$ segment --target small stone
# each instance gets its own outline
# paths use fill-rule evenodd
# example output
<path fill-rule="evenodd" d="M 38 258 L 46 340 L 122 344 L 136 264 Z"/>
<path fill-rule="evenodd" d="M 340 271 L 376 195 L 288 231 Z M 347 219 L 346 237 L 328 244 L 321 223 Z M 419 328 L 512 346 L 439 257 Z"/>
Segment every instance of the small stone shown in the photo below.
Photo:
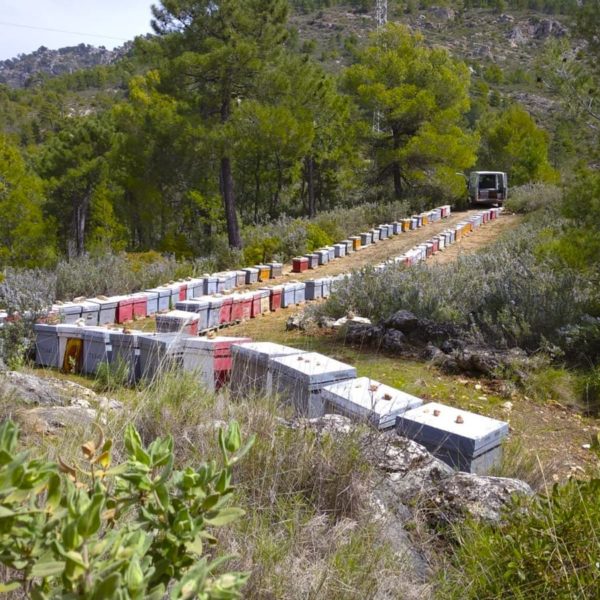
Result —
<path fill-rule="evenodd" d="M 510 412 L 511 411 L 513 407 L 513 403 L 509 401 L 502 403 L 502 408 L 508 412 Z"/>
<path fill-rule="evenodd" d="M 478 396 L 478 400 L 485 401 L 489 400 L 488 399 L 486 395 L 485 397 L 484 395 L 482 396 Z"/>
<path fill-rule="evenodd" d="M 585 444 L 582 444 L 581 448 L 587 450 L 591 449 L 591 444 L 587 443 L 583 443 Z"/>
<path fill-rule="evenodd" d="M 475 384 L 475 390 L 479 390 L 478 391 L 482 389 L 482 386 L 479 384 Z"/>

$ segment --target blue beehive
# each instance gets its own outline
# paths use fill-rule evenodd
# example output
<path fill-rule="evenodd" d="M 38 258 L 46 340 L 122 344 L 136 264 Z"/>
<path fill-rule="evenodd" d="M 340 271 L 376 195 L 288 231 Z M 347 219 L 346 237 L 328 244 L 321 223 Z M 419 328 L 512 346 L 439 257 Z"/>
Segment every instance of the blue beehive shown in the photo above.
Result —
<path fill-rule="evenodd" d="M 153 292 L 158 294 L 158 309 L 156 312 L 168 311 L 170 307 L 171 291 L 168 287 L 161 286 L 156 288 L 151 288 L 145 292 L 149 293 Z"/>
<path fill-rule="evenodd" d="M 36 336 L 35 345 L 36 354 L 35 361 L 38 366 L 57 368 L 60 366 L 59 357 L 59 343 L 58 330 L 63 325 L 53 324 L 34 324 L 34 331 Z"/>
<path fill-rule="evenodd" d="M 158 292 L 150 291 L 145 291 L 144 293 L 147 299 L 147 316 L 153 315 L 159 312 L 158 307 L 159 309 L 159 296 Z"/>
<path fill-rule="evenodd" d="M 203 290 L 203 295 L 209 295 L 217 293 L 217 288 L 218 278 L 213 275 L 207 275 L 202 279 L 204 279 Z"/>
<path fill-rule="evenodd" d="M 508 423 L 433 402 L 411 410 L 396 418 L 396 429 L 398 434 L 412 439 L 425 446 L 436 456 L 451 466 L 460 470 L 485 474 L 501 460 L 501 443 L 508 433 Z"/>
<path fill-rule="evenodd" d="M 346 244 L 344 243 L 335 243 L 334 246 L 335 256 L 336 258 L 340 258 L 346 256 Z"/>
<path fill-rule="evenodd" d="M 314 269 L 318 267 L 319 265 L 319 254 L 315 253 L 310 253 L 305 255 L 304 256 L 309 259 L 308 260 L 308 268 L 310 269 Z"/>
<path fill-rule="evenodd" d="M 62 304 L 57 304 L 52 307 L 53 311 L 57 311 L 61 322 L 67 324 L 73 324 L 77 322 L 81 317 L 82 312 L 82 308 L 80 304 L 76 303 L 66 303 Z"/>
<path fill-rule="evenodd" d="M 329 261 L 329 254 L 328 250 L 324 249 L 321 249 L 316 251 L 317 256 L 318 254 L 319 260 L 319 265 L 323 265 L 328 263 Z"/>
<path fill-rule="evenodd" d="M 281 298 L 281 307 L 286 308 L 293 305 L 295 301 L 295 283 L 289 283 L 283 284 L 282 289 L 283 287 L 283 292 Z"/>
<path fill-rule="evenodd" d="M 309 280 L 305 282 L 306 287 L 305 290 L 305 297 L 307 301 L 310 301 L 318 299 L 322 297 L 323 288 L 323 284 L 322 279 L 317 279 L 315 280 Z"/>
<path fill-rule="evenodd" d="M 122 373 L 123 377 L 131 384 L 135 383 L 140 377 L 138 336 L 144 332 L 132 330 L 114 330 L 110 329 L 109 335 L 111 350 L 109 357 L 111 368 Z"/>
<path fill-rule="evenodd" d="M 110 341 L 110 329 L 99 328 L 86 328 L 83 333 L 83 358 L 82 369 L 85 374 L 95 374 L 101 365 L 110 363 L 111 346 Z"/>
<path fill-rule="evenodd" d="M 295 283 L 294 296 L 294 304 L 299 305 L 297 304 L 302 304 L 306 301 L 305 294 L 305 282 L 299 282 Z"/>
<path fill-rule="evenodd" d="M 331 293 L 332 287 L 332 279 L 331 277 L 321 278 L 322 284 L 322 297 L 325 298 L 329 297 Z"/>
<path fill-rule="evenodd" d="M 186 299 L 190 300 L 199 296 L 203 295 L 204 291 L 204 278 L 193 278 L 187 281 Z"/>
<path fill-rule="evenodd" d="M 246 274 L 246 284 L 253 284 L 258 282 L 259 269 L 258 269 L 254 267 L 247 267 L 242 269 Z"/>

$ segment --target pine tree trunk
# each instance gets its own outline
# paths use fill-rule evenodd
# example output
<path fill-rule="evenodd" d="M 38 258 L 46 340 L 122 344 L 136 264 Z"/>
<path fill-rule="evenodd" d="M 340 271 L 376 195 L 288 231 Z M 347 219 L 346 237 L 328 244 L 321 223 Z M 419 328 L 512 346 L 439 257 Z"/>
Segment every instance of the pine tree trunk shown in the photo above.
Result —
<path fill-rule="evenodd" d="M 402 182 L 401 171 L 399 162 L 395 161 L 392 166 L 392 170 L 394 183 L 394 191 L 396 199 L 401 199 L 403 193 L 402 186 Z M 400 135 L 397 129 L 392 128 L 393 138 L 393 147 L 396 151 L 400 146 Z"/>
<path fill-rule="evenodd" d="M 316 215 L 315 190 L 314 185 L 314 160 L 312 156 L 305 156 L 305 164 L 307 184 L 308 194 L 308 208 L 309 218 L 314 218 Z"/>
<path fill-rule="evenodd" d="M 85 253 L 85 230 L 88 210 L 90 202 L 91 192 L 86 192 L 81 202 L 77 203 L 76 207 L 73 212 L 71 237 L 68 241 L 67 246 L 67 253 L 69 258 L 81 256 Z"/>
<path fill-rule="evenodd" d="M 220 182 L 221 192 L 224 204 L 228 236 L 229 247 L 241 249 L 242 245 L 235 205 L 234 185 L 231 164 L 231 160 L 229 156 L 224 156 L 221 158 L 220 173 Z M 221 122 L 224 123 L 229 120 L 230 112 L 230 101 L 228 96 L 223 102 L 221 108 Z"/>

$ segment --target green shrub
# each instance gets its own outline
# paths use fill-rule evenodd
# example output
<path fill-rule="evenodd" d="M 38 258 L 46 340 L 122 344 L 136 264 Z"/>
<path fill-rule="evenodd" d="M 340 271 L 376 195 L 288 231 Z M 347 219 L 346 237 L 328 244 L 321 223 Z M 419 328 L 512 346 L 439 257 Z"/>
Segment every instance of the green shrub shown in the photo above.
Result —
<path fill-rule="evenodd" d="M 457 532 L 459 543 L 451 566 L 445 573 L 437 596 L 444 599 L 477 600 L 485 598 L 511 598 L 523 600 L 546 600 L 576 598 L 584 600 L 597 599 L 600 586 L 600 504 L 598 500 L 600 492 L 600 479 L 595 477 L 585 481 L 571 480 L 530 501 L 514 500 L 504 513 L 504 521 L 498 525 L 469 523 Z"/>
<path fill-rule="evenodd" d="M 334 238 L 314 223 L 309 223 L 306 225 L 307 235 L 307 250 L 310 252 L 328 245 L 332 243 Z"/>
<path fill-rule="evenodd" d="M 29 457 L 27 452 L 17 452 L 17 428 L 8 420 L 0 428 L 0 562 L 10 571 L 1 588 L 4 592 L 20 589 L 29 596 L 37 599 L 64 598 L 114 599 L 163 598 L 168 589 L 172 598 L 237 598 L 247 576 L 239 573 L 219 573 L 224 557 L 208 559 L 205 546 L 216 542 L 209 529 L 230 523 L 243 514 L 241 509 L 226 506 L 234 491 L 231 485 L 232 468 L 252 445 L 252 437 L 243 448 L 238 423 L 231 423 L 225 435 L 221 429 L 219 436 L 223 467 L 219 468 L 214 461 L 179 471 L 174 470 L 173 438 L 157 438 L 145 448 L 136 430 L 128 425 L 125 434 L 126 461 L 119 465 L 111 465 L 112 442 L 101 434 L 98 440 L 83 443 L 84 462 L 74 467 L 59 459 L 59 464 Z"/>
<path fill-rule="evenodd" d="M 509 198 L 505 204 L 506 209 L 512 212 L 525 214 L 534 212 L 542 209 L 557 210 L 562 199 L 562 193 L 560 188 L 556 185 L 540 183 L 531 183 L 515 187 L 509 191 Z"/>

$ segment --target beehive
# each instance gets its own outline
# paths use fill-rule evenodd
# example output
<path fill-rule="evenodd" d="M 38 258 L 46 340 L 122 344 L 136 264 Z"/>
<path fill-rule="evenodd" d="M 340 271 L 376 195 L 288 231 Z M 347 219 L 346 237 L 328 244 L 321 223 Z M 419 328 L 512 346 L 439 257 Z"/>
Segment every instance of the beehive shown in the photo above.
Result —
<path fill-rule="evenodd" d="M 354 252 L 360 250 L 362 245 L 361 236 L 351 236 L 350 239 L 352 243 L 353 248 Z"/>
<path fill-rule="evenodd" d="M 146 318 L 148 313 L 148 298 L 147 294 L 143 293 L 136 293 L 132 295 L 133 301 L 133 305 L 132 309 L 133 313 L 133 318 L 136 319 Z"/>
<path fill-rule="evenodd" d="M 169 289 L 161 286 L 162 287 L 152 288 L 145 291 L 149 292 L 153 292 L 158 294 L 157 305 L 157 310 L 154 312 L 161 312 L 169 310 L 170 306 L 170 301 L 171 293 Z"/>
<path fill-rule="evenodd" d="M 501 443 L 508 433 L 508 423 L 452 407 L 433 402 L 408 411 L 397 418 L 396 429 L 398 434 L 412 439 L 425 446 L 436 456 L 451 466 L 464 471 L 485 474 L 501 460 Z"/>
<path fill-rule="evenodd" d="M 159 296 L 158 292 L 155 292 L 146 290 L 144 293 L 147 298 L 147 317 L 155 314 L 158 312 Z"/>
<path fill-rule="evenodd" d="M 308 258 L 304 256 L 293 258 L 292 263 L 292 271 L 295 273 L 300 273 L 308 270 L 309 266 L 309 262 Z"/>
<path fill-rule="evenodd" d="M 355 420 L 368 422 L 378 429 L 386 429 L 394 427 L 396 422 L 396 417 L 404 413 L 408 410 L 422 405 L 421 399 L 366 377 L 362 377 L 355 379 L 351 379 L 323 387 L 321 395 L 329 413 L 329 407 L 335 412 L 345 415 Z"/>
<path fill-rule="evenodd" d="M 205 331 L 208 327 L 208 317 L 209 303 L 208 298 L 205 297 L 195 298 L 195 299 L 178 302 L 176 305 L 176 310 L 198 314 L 198 332 Z"/>
<path fill-rule="evenodd" d="M 87 374 L 95 374 L 102 364 L 109 364 L 112 349 L 110 342 L 110 330 L 105 328 L 86 328 L 83 333 L 83 354 L 82 371 Z"/>
<path fill-rule="evenodd" d="M 203 279 L 203 295 L 207 296 L 212 294 L 217 293 L 218 279 L 216 276 L 210 275 L 206 275 Z"/>
<path fill-rule="evenodd" d="M 271 268 L 269 265 L 263 264 L 258 264 L 260 265 L 255 265 L 258 270 L 259 270 L 258 277 L 259 282 L 264 282 L 269 280 L 271 275 Z"/>
<path fill-rule="evenodd" d="M 66 303 L 62 304 L 57 304 L 52 306 L 52 312 L 57 312 L 59 316 L 60 321 L 65 324 L 75 324 L 81 317 L 82 312 L 82 308 L 80 304 L 76 303 Z"/>
<path fill-rule="evenodd" d="M 235 344 L 231 345 L 232 365 L 230 385 L 232 393 L 237 396 L 246 396 L 250 394 L 261 394 L 267 392 L 268 369 L 269 359 L 276 357 L 303 354 L 301 350 L 269 342 L 251 342 L 242 344 Z"/>
<path fill-rule="evenodd" d="M 255 318 L 262 314 L 261 309 L 261 295 L 259 291 L 250 292 L 251 298 L 251 318 Z"/>
<path fill-rule="evenodd" d="M 296 282 L 294 285 L 294 304 L 298 305 L 304 303 L 306 299 L 305 296 L 305 282 Z"/>
<path fill-rule="evenodd" d="M 231 308 L 231 322 L 239 322 L 243 320 L 244 316 L 244 305 L 245 299 L 243 294 L 236 293 L 231 296 L 232 303 Z"/>
<path fill-rule="evenodd" d="M 208 391 L 216 391 L 229 380 L 231 369 L 231 345 L 250 342 L 251 338 L 241 337 L 231 337 L 217 336 L 213 338 L 186 338 L 183 349 L 183 366 L 184 370 L 191 372 L 201 381 Z"/>
<path fill-rule="evenodd" d="M 84 328 L 76 325 L 66 324 L 57 329 L 58 340 L 59 344 L 58 361 L 58 365 L 63 371 L 70 372 L 80 372 L 83 358 L 83 342 Z M 81 350 L 73 354 L 74 361 L 71 361 L 68 354 L 69 348 L 74 343 L 80 346 Z"/>
<path fill-rule="evenodd" d="M 58 330 L 66 325 L 56 324 L 34 324 L 35 342 L 35 361 L 36 365 L 44 367 L 58 368 L 61 364 L 59 349 L 59 341 Z"/>
<path fill-rule="evenodd" d="M 217 285 L 217 289 L 219 293 L 226 291 L 231 291 L 236 287 L 237 283 L 237 271 L 225 271 L 214 274 L 216 275 L 218 281 Z"/>
<path fill-rule="evenodd" d="M 319 255 L 316 253 L 312 253 L 305 255 L 309 262 L 308 265 L 309 269 L 314 269 L 318 267 L 319 265 Z"/>
<path fill-rule="evenodd" d="M 323 265 L 328 263 L 329 261 L 329 252 L 325 249 L 320 249 L 315 252 L 318 256 L 318 261 L 319 265 Z"/>
<path fill-rule="evenodd" d="M 183 345 L 186 337 L 177 333 L 141 333 L 136 336 L 139 349 L 139 367 L 141 379 L 151 380 L 158 376 L 164 372 L 176 369 L 181 367 L 183 352 Z M 195 337 L 191 339 L 200 339 Z"/>
<path fill-rule="evenodd" d="M 260 299 L 260 310 L 262 314 L 268 314 L 270 311 L 270 288 L 261 288 L 258 292 Z"/>
<path fill-rule="evenodd" d="M 188 335 L 198 335 L 200 315 L 197 313 L 193 313 L 180 310 L 175 310 L 162 314 L 156 316 L 156 329 L 158 333 L 182 333 Z"/>
<path fill-rule="evenodd" d="M 207 329 L 214 329 L 220 325 L 220 320 L 221 310 L 223 303 L 223 296 L 213 295 L 207 298 L 209 303 L 208 314 L 208 320 Z"/>
<path fill-rule="evenodd" d="M 329 297 L 331 293 L 332 285 L 332 279 L 331 277 L 321 278 L 322 284 L 322 297 L 325 298 Z"/>
<path fill-rule="evenodd" d="M 80 302 L 81 308 L 81 318 L 85 321 L 85 325 L 91 326 L 95 326 L 99 325 L 99 317 L 100 307 L 98 303 L 91 301 L 87 301 Z"/>
<path fill-rule="evenodd" d="M 370 232 L 362 232 L 360 235 L 360 239 L 361 245 L 362 247 L 370 245 L 372 242 L 372 233 Z"/>
<path fill-rule="evenodd" d="M 335 244 L 334 245 L 334 250 L 335 256 L 336 258 L 340 258 L 346 256 L 346 247 L 345 243 L 337 243 Z"/>
<path fill-rule="evenodd" d="M 356 377 L 356 371 L 354 367 L 340 362 L 318 353 L 306 353 L 299 355 L 283 356 L 270 359 L 268 365 L 268 388 L 279 395 L 283 402 L 292 406 L 296 414 L 310 418 L 325 415 L 325 406 L 321 396 L 322 388 L 335 382 Z"/>
<path fill-rule="evenodd" d="M 204 291 L 204 282 L 203 278 L 193 278 L 187 281 L 187 290 L 186 299 L 190 300 L 199 296 L 203 295 Z"/>
<path fill-rule="evenodd" d="M 281 308 L 286 308 L 293 305 L 295 301 L 295 283 L 287 283 L 282 286 Z"/>
<path fill-rule="evenodd" d="M 245 285 L 246 285 L 246 272 L 242 270 L 238 270 L 234 273 L 236 273 L 236 287 L 241 287 Z"/>
<path fill-rule="evenodd" d="M 283 273 L 283 264 L 280 262 L 272 262 L 267 264 L 270 268 L 270 278 L 273 279 L 277 278 L 282 277 Z M 310 264 L 309 267 L 310 269 Z"/>
<path fill-rule="evenodd" d="M 228 324 L 232 322 L 232 316 L 233 300 L 230 295 L 225 295 L 222 299 L 223 301 L 220 309 L 219 316 L 219 324 L 221 325 Z"/>
<path fill-rule="evenodd" d="M 134 299 L 130 296 L 120 296 L 117 300 L 116 323 L 121 324 L 133 320 L 133 305 Z"/>
<path fill-rule="evenodd" d="M 110 329 L 109 334 L 111 349 L 109 357 L 111 368 L 118 372 L 121 372 L 124 378 L 128 383 L 133 384 L 138 380 L 140 375 L 139 362 L 139 346 L 137 336 L 143 332 L 125 329 L 119 330 Z"/>
<path fill-rule="evenodd" d="M 283 286 L 272 286 L 270 292 L 270 305 L 271 311 L 278 311 L 281 307 L 281 303 L 283 290 Z"/>
<path fill-rule="evenodd" d="M 87 301 L 98 305 L 98 325 L 106 325 L 116 322 L 117 314 L 117 301 L 112 298 L 105 298 L 93 298 Z"/>
<path fill-rule="evenodd" d="M 305 282 L 305 297 L 307 301 L 310 301 L 318 299 L 322 297 L 323 287 L 323 283 L 321 279 L 316 279 L 314 280 L 310 280 Z"/>

